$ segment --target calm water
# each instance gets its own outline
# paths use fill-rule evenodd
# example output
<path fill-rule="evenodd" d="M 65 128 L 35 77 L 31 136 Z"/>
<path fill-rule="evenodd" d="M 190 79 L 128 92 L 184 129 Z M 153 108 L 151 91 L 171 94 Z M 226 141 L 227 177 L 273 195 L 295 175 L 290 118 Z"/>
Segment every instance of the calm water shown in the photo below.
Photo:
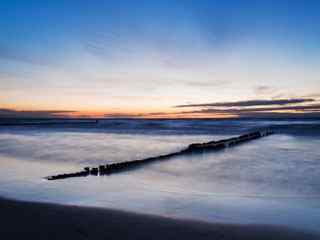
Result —
<path fill-rule="evenodd" d="M 320 121 L 199 121 L 171 121 L 111 120 L 92 124 L 5 126 L 0 127 L 0 195 L 18 199 L 104 207 L 183 218 L 188 218 L 222 222 L 275 224 L 310 230 L 320 231 Z M 103 163 L 133 160 L 178 150 L 193 142 L 201 142 L 220 139 L 236 135 L 265 126 L 272 128 L 277 134 L 218 152 L 199 155 L 183 156 L 166 161 L 154 163 L 138 169 L 108 176 L 79 178 L 51 182 L 43 180 L 44 176 L 81 169 L 82 167 L 96 165 Z"/>

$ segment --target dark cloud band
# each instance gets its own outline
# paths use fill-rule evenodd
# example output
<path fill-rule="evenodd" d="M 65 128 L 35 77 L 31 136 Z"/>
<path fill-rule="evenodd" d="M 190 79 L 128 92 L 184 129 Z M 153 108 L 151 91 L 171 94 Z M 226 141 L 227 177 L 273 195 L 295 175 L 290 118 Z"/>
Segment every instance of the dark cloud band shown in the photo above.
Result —
<path fill-rule="evenodd" d="M 284 105 L 302 103 L 311 102 L 315 101 L 314 99 L 310 98 L 296 98 L 292 99 L 287 99 L 267 100 L 250 100 L 246 101 L 226 102 L 207 103 L 199 104 L 192 104 L 178 105 L 174 107 L 176 108 L 199 107 L 246 107 L 261 106 L 280 105 Z"/>
<path fill-rule="evenodd" d="M 75 113 L 77 112 L 75 111 L 55 110 L 45 110 L 33 111 L 29 110 L 24 111 L 20 111 L 12 109 L 0 109 L 0 118 L 57 118 L 62 117 L 60 118 L 70 117 L 70 114 Z"/>

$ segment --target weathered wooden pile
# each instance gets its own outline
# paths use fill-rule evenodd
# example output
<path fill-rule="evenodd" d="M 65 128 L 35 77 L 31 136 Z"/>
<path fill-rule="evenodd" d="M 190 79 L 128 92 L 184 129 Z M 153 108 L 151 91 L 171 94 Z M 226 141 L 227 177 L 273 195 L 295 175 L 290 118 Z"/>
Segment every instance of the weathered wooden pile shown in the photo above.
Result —
<path fill-rule="evenodd" d="M 46 177 L 47 180 L 56 180 L 69 178 L 76 177 L 85 177 L 91 175 L 98 176 L 102 175 L 106 175 L 122 171 L 141 166 L 148 163 L 161 160 L 168 159 L 175 156 L 184 154 L 197 153 L 205 151 L 214 151 L 226 148 L 233 146 L 272 134 L 272 132 L 268 130 L 258 131 L 242 135 L 238 137 L 231 138 L 218 141 L 212 141 L 204 143 L 198 143 L 190 144 L 187 148 L 180 151 L 168 154 L 137 160 L 122 162 L 114 163 L 103 165 L 96 167 L 86 167 L 81 171 L 73 173 L 69 173 L 50 176 Z"/>

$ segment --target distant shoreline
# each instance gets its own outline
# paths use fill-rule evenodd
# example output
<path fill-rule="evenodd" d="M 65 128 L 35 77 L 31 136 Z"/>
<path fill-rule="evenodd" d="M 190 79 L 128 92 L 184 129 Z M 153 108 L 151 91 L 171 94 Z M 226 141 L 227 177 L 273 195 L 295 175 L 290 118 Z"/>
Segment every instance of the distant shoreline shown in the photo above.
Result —
<path fill-rule="evenodd" d="M 320 235 L 299 231 L 284 227 L 276 226 L 250 225 L 225 224 L 221 223 L 207 223 L 198 221 L 184 220 L 180 220 L 162 217 L 132 213 L 121 211 L 108 209 L 88 207 L 68 206 L 54 204 L 27 202 L 19 201 L 0 198 L 0 209 L 1 215 L 0 222 L 1 226 L 0 231 L 0 235 L 2 239 L 70 239 L 180 239 L 218 239 L 231 240 L 244 239 L 249 240 L 253 239 L 266 240 L 272 239 L 283 240 L 311 240 L 320 239 Z"/>
<path fill-rule="evenodd" d="M 3 121 L 58 121 L 88 121 L 93 122 L 101 120 L 102 121 L 112 121 L 117 120 L 121 121 L 124 120 L 147 121 L 175 121 L 201 121 L 205 120 L 224 121 L 282 121 L 319 121 L 320 117 L 301 116 L 291 117 L 227 117 L 223 118 L 211 117 L 186 117 L 174 118 L 176 117 L 168 118 L 170 117 L 164 118 L 130 117 L 106 117 L 104 118 L 98 117 L 52 117 L 5 117 L 0 116 L 0 122 Z"/>

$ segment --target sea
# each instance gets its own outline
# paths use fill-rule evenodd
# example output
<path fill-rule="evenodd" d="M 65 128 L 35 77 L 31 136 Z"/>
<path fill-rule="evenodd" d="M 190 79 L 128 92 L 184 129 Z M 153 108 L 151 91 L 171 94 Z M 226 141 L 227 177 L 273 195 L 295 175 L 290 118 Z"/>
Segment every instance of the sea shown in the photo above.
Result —
<path fill-rule="evenodd" d="M 152 119 L 0 119 L 0 196 L 27 201 L 58 203 L 58 204 L 100 207 L 177 218 L 223 223 L 280 225 L 297 229 L 320 232 L 320 119 L 226 119 L 222 120 L 206 119 Z M 271 129 L 275 134 L 219 151 L 179 156 L 163 161 L 159 161 L 126 171 L 110 175 L 73 178 L 55 181 L 46 181 L 45 176 L 82 170 L 84 167 L 146 158 L 181 150 L 191 144 L 224 139 L 260 129 Z"/>

